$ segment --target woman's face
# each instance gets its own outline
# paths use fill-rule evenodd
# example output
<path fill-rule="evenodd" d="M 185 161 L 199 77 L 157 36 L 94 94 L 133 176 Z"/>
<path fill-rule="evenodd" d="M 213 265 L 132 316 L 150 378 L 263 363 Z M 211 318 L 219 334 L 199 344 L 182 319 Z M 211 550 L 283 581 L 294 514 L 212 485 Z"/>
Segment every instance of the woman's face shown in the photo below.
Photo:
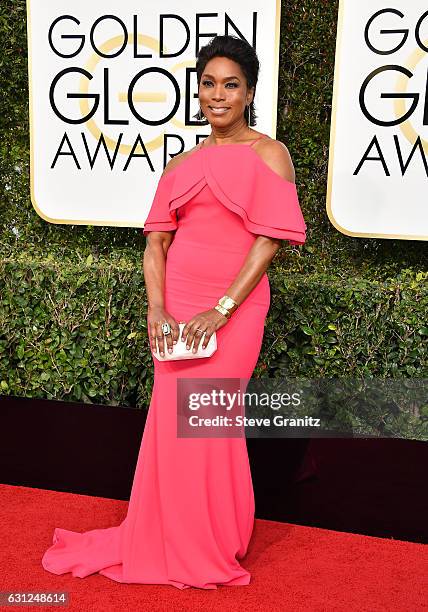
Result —
<path fill-rule="evenodd" d="M 215 57 L 208 62 L 201 77 L 199 89 L 199 101 L 201 109 L 209 123 L 215 126 L 222 127 L 238 123 L 243 120 L 245 108 L 253 99 L 253 90 L 248 90 L 246 79 L 238 63 L 225 57 Z"/>

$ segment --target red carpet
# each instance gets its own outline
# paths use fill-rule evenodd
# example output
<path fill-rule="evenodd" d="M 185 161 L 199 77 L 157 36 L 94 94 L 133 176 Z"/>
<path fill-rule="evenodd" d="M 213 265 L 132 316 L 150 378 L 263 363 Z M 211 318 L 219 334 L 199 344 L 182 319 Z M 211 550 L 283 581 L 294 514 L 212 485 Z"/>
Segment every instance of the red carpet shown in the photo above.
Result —
<path fill-rule="evenodd" d="M 268 609 L 301 612 L 367 611 L 371 612 L 428 610 L 428 549 L 427 545 L 357 535 L 321 529 L 261 520 L 256 521 L 248 555 L 240 563 L 253 574 L 249 586 L 223 587 L 210 591 L 192 588 L 181 591 L 170 586 L 120 584 L 96 574 L 80 579 L 67 574 L 56 576 L 45 571 L 40 562 L 42 555 L 51 542 L 54 526 L 80 531 L 119 524 L 126 514 L 127 502 L 16 486 L 0 485 L 1 564 L 0 591 L 68 591 L 71 603 L 64 609 L 100 612 L 122 610 L 129 611 L 152 610 L 228 610 L 235 612 L 238 607 L 246 611 Z M 26 610 L 59 610 L 59 606 L 22 606 Z"/>

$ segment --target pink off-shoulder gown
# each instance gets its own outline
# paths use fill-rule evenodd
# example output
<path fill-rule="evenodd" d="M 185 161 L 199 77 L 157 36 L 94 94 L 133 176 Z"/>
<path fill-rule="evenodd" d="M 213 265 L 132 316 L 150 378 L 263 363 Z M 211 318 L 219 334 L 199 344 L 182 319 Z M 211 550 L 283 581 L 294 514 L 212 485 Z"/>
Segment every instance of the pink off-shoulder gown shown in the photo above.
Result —
<path fill-rule="evenodd" d="M 192 587 L 215 589 L 219 585 L 248 585 L 251 575 L 239 562 L 246 554 L 253 529 L 255 502 L 245 437 L 182 438 L 177 436 L 177 378 L 250 378 L 258 360 L 270 298 L 269 280 L 266 273 L 224 326 L 217 331 L 218 350 L 210 358 L 163 362 L 154 359 L 154 385 L 134 477 L 127 514 L 121 525 L 81 533 L 55 527 L 53 542 L 42 557 L 43 568 L 55 574 L 71 573 L 82 578 L 97 572 L 120 583 L 166 584 L 182 589 Z M 165 308 L 178 321 L 186 321 L 199 312 L 212 308 L 234 280 L 258 234 L 280 238 L 295 244 L 304 244 L 306 227 L 298 201 L 296 185 L 282 178 L 266 164 L 252 146 L 257 139 L 250 144 L 200 145 L 160 179 L 143 231 L 176 231 L 167 255 L 165 281 Z"/>

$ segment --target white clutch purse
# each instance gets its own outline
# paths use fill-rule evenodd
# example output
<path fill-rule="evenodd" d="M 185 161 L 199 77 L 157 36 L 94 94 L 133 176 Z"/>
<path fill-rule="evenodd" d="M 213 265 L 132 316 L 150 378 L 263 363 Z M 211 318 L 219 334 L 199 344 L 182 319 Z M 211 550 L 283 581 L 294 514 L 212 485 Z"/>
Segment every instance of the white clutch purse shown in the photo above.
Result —
<path fill-rule="evenodd" d="M 168 353 L 165 340 L 165 349 L 164 356 L 161 356 L 158 350 L 151 352 L 158 361 L 170 361 L 186 359 L 206 358 L 211 356 L 217 349 L 217 343 L 216 332 L 213 333 L 205 349 L 202 349 L 203 335 L 202 337 L 196 353 L 192 353 L 193 344 L 190 349 L 186 349 L 186 342 L 181 341 L 181 336 L 185 323 L 179 323 L 180 334 L 177 344 L 173 345 L 173 349 L 172 353 Z"/>

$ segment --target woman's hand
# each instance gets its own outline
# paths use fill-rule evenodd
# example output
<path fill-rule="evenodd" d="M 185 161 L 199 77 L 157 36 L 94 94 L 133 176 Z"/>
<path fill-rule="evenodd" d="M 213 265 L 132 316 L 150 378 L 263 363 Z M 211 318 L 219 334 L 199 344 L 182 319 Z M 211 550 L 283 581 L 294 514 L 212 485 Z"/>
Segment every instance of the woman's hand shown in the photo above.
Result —
<path fill-rule="evenodd" d="M 219 312 L 214 308 L 197 314 L 188 321 L 183 329 L 181 338 L 180 340 L 186 341 L 186 348 L 190 350 L 193 344 L 192 352 L 196 353 L 197 351 L 202 337 L 204 338 L 202 346 L 202 349 L 205 349 L 213 333 L 225 325 L 228 321 L 227 317 Z"/>
<path fill-rule="evenodd" d="M 173 349 L 173 344 L 177 343 L 179 335 L 179 326 L 176 320 L 162 307 L 148 308 L 147 323 L 148 321 L 148 331 L 151 347 L 153 351 L 157 350 L 156 341 L 162 358 L 164 356 L 165 346 L 165 340 L 167 346 L 168 352 L 171 353 Z M 163 334 L 162 325 L 163 322 L 168 322 L 171 328 L 171 333 L 166 335 Z"/>

